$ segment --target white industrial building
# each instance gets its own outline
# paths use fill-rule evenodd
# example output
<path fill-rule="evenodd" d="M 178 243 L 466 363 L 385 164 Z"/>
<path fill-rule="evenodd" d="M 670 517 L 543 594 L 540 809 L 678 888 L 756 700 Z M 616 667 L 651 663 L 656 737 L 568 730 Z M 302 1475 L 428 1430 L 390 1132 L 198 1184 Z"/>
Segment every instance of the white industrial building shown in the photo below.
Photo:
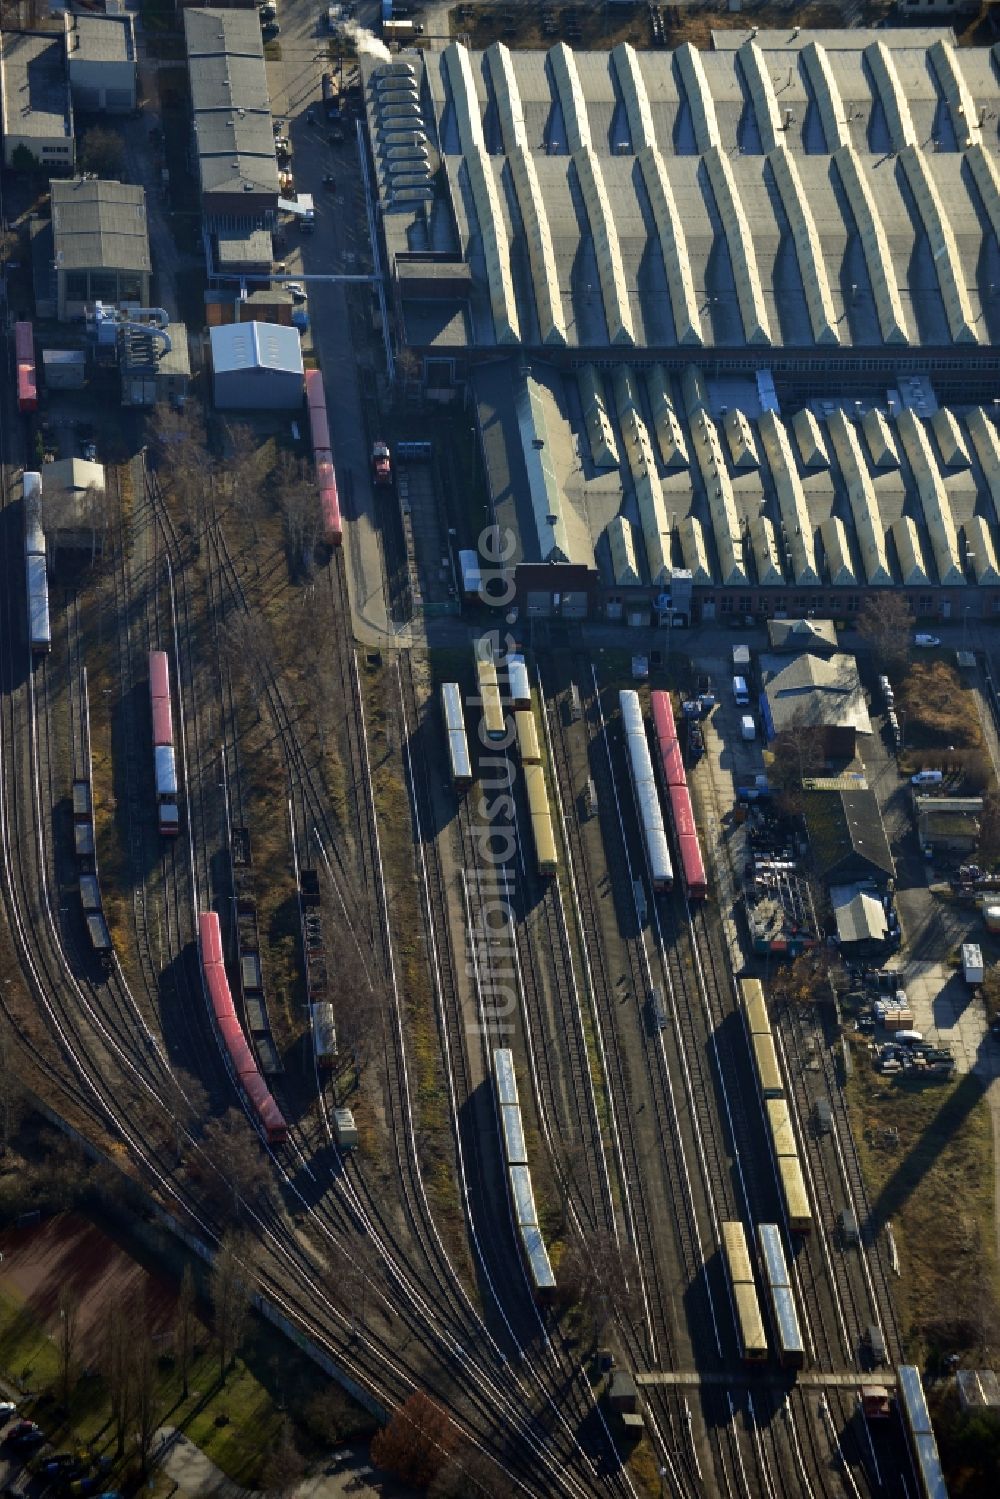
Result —
<path fill-rule="evenodd" d="M 304 370 L 300 336 L 296 328 L 257 321 L 213 327 L 210 331 L 215 406 L 221 409 L 293 410 L 301 406 L 303 398 Z"/>

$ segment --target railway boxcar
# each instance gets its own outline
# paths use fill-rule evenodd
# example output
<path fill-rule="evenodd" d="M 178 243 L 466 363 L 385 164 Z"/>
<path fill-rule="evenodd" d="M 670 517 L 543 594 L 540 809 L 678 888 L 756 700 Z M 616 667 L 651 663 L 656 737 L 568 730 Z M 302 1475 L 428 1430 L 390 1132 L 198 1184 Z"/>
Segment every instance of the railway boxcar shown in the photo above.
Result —
<path fill-rule="evenodd" d="M 734 1303 L 741 1357 L 747 1362 L 757 1362 L 767 1358 L 768 1348 L 758 1294 L 753 1275 L 751 1260 L 742 1223 L 735 1221 L 722 1222 L 723 1256 Z"/>
<path fill-rule="evenodd" d="M 527 709 L 519 709 L 514 714 L 519 754 L 522 764 L 527 765 L 540 764 L 542 759 L 534 713 Z"/>
<path fill-rule="evenodd" d="M 624 689 L 618 694 L 631 779 L 647 862 L 654 891 L 668 891 L 673 885 L 673 869 L 669 854 L 661 804 L 652 765 L 643 717 L 637 693 L 631 689 Z"/>
<path fill-rule="evenodd" d="M 85 913 L 102 910 L 102 902 L 98 879 L 94 874 L 84 873 L 79 876 L 79 886 L 82 906 Z"/>
<path fill-rule="evenodd" d="M 203 912 L 198 917 L 199 946 L 203 976 L 217 1030 L 229 1057 L 234 1076 L 251 1110 L 256 1117 L 269 1144 L 282 1144 L 287 1136 L 287 1126 L 275 1101 L 261 1075 L 235 1012 L 229 983 L 224 964 L 220 925 L 216 912 Z"/>
<path fill-rule="evenodd" d="M 947 1499 L 948 1494 L 919 1371 L 915 1366 L 900 1365 L 898 1369 L 899 1393 L 902 1416 L 912 1445 L 921 1495 L 926 1499 Z"/>
<path fill-rule="evenodd" d="M 689 791 L 686 785 L 674 785 L 669 787 L 668 796 L 681 870 L 688 896 L 692 899 L 701 899 L 707 895 L 707 880 L 700 842 L 697 834 Z"/>
<path fill-rule="evenodd" d="M 509 1168 L 509 1173 L 514 1211 L 522 1246 L 525 1264 L 536 1295 L 546 1300 L 556 1288 L 556 1281 L 537 1219 L 529 1171 L 526 1166 L 514 1165 Z"/>
<path fill-rule="evenodd" d="M 346 1150 L 357 1148 L 359 1144 L 359 1135 L 353 1112 L 347 1108 L 338 1108 L 333 1111 L 333 1122 L 334 1136 L 339 1149 Z"/>
<path fill-rule="evenodd" d="M 441 692 L 442 711 L 448 740 L 449 766 L 452 781 L 457 789 L 466 789 L 472 782 L 472 766 L 464 720 L 461 693 L 457 683 L 450 682 L 442 683 Z"/>
<path fill-rule="evenodd" d="M 508 1048 L 494 1048 L 493 1055 L 494 1077 L 498 1102 L 502 1106 L 518 1105 L 519 1099 L 512 1051 Z"/>
<path fill-rule="evenodd" d="M 458 551 L 458 564 L 462 597 L 465 602 L 474 602 L 480 600 L 482 587 L 482 572 L 478 553 L 470 548 Z"/>
<path fill-rule="evenodd" d="M 156 798 L 158 827 L 161 834 L 174 837 L 179 831 L 178 785 L 172 720 L 169 660 L 165 651 L 154 651 L 149 653 L 149 682 L 154 760 L 154 779 Z"/>
<path fill-rule="evenodd" d="M 503 709 L 496 666 L 492 661 L 483 659 L 477 654 L 476 667 L 478 694 L 482 713 L 485 738 L 492 741 L 502 741 L 507 739 L 508 729 Z"/>
<path fill-rule="evenodd" d="M 544 771 L 542 765 L 524 765 L 523 770 L 529 804 L 531 827 L 535 848 L 537 868 L 540 874 L 547 877 L 556 875 L 558 865 L 558 859 Z"/>
<path fill-rule="evenodd" d="M 105 917 L 101 911 L 91 911 L 86 913 L 85 918 L 91 948 L 103 966 L 110 967 L 113 957 L 113 948 Z"/>
<path fill-rule="evenodd" d="M 52 644 L 46 562 L 44 555 L 30 554 L 25 559 L 28 638 L 31 652 L 36 655 L 50 653 Z"/>
<path fill-rule="evenodd" d="M 656 739 L 661 750 L 678 743 L 677 729 L 669 694 L 661 690 L 655 690 L 650 694 L 651 709 Z"/>
<path fill-rule="evenodd" d="M 321 1070 L 329 1070 L 333 1068 L 337 1054 L 337 1041 L 333 1006 L 328 1002 L 318 1002 L 311 1005 L 310 1010 L 311 1026 L 314 1054 L 317 1066 Z"/>
<path fill-rule="evenodd" d="M 776 1159 L 788 1156 L 796 1156 L 798 1151 L 788 1105 L 784 1098 L 766 1100 L 765 1105 L 769 1131 L 774 1149 Z"/>
<path fill-rule="evenodd" d="M 770 1034 L 757 1033 L 751 1037 L 751 1042 L 757 1079 L 762 1098 L 766 1100 L 784 1098 L 784 1089 L 773 1038 Z"/>
<path fill-rule="evenodd" d="M 755 1034 L 771 1034 L 771 1027 L 762 985 L 757 978 L 739 980 L 739 988 L 744 1019 L 749 1037 Z"/>
<path fill-rule="evenodd" d="M 92 801 L 89 781 L 81 777 L 72 782 L 72 804 L 74 821 L 83 820 L 89 821 L 92 817 Z"/>
<path fill-rule="evenodd" d="M 319 499 L 321 540 L 329 547 L 338 547 L 342 544 L 343 530 L 343 523 L 338 491 L 332 461 L 323 461 L 316 465 Z"/>
<path fill-rule="evenodd" d="M 335 472 L 334 459 L 323 375 L 318 369 L 305 372 L 305 387 L 307 408 L 310 426 L 310 436 L 319 500 L 321 540 L 328 546 L 335 547 L 342 544 L 343 523 Z"/>
<path fill-rule="evenodd" d="M 794 1232 L 805 1233 L 810 1232 L 812 1225 L 812 1215 L 803 1172 L 798 1154 L 778 1158 L 778 1169 L 789 1229 Z"/>
<path fill-rule="evenodd" d="M 500 1105 L 501 1123 L 504 1141 L 504 1151 L 508 1165 L 520 1165 L 527 1166 L 528 1162 L 520 1109 L 518 1105 Z"/>
<path fill-rule="evenodd" d="M 784 1367 L 799 1369 L 805 1364 L 805 1347 L 802 1336 L 780 1230 L 777 1224 L 759 1224 L 758 1239 L 780 1362 Z"/>
<path fill-rule="evenodd" d="M 23 514 L 26 556 L 35 555 L 45 557 L 47 551 L 43 525 L 42 486 L 41 475 L 36 471 L 25 471 L 22 476 Z"/>
<path fill-rule="evenodd" d="M 15 325 L 15 349 L 18 410 L 22 413 L 34 412 L 38 406 L 37 387 L 37 373 L 34 348 L 33 327 L 29 321 L 17 321 Z"/>
<path fill-rule="evenodd" d="M 532 700 L 530 682 L 527 666 L 523 654 L 509 653 L 505 659 L 508 683 L 508 690 L 511 703 L 514 708 L 528 710 L 532 708 Z"/>

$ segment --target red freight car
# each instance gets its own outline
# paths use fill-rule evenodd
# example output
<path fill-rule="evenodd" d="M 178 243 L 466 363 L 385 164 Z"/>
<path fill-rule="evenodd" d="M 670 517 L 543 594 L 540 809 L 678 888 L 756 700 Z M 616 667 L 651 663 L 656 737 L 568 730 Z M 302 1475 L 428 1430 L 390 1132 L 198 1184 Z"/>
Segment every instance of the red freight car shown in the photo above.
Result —
<path fill-rule="evenodd" d="M 38 405 L 37 392 L 37 376 L 34 349 L 33 327 L 31 323 L 26 321 L 20 321 L 15 324 L 15 354 L 16 358 L 18 410 L 23 413 L 36 411 Z"/>
<path fill-rule="evenodd" d="M 216 912 L 199 913 L 198 922 L 202 970 L 217 1029 L 232 1063 L 233 1071 L 247 1102 L 260 1124 L 268 1143 L 279 1144 L 287 1139 L 287 1126 L 281 1113 L 260 1073 L 236 1014 L 223 959 L 220 924 Z"/>

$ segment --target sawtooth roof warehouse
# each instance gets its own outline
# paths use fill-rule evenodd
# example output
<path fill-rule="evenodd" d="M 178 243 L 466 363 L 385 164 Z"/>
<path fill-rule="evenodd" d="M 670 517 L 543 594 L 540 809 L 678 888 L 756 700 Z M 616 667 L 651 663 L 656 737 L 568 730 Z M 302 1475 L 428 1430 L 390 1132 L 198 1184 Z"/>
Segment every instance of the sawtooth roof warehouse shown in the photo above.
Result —
<path fill-rule="evenodd" d="M 365 86 L 369 133 L 400 339 L 420 356 L 429 386 L 470 381 L 497 520 L 517 532 L 517 589 L 531 614 L 601 613 L 645 622 L 667 594 L 683 615 L 855 613 L 870 589 L 903 585 L 920 616 L 1000 615 L 1000 443 L 993 402 L 1000 393 L 1000 133 L 1000 48 L 958 48 L 948 30 L 788 31 L 716 31 L 712 51 L 640 52 L 625 44 L 607 52 L 448 49 L 368 64 Z"/>

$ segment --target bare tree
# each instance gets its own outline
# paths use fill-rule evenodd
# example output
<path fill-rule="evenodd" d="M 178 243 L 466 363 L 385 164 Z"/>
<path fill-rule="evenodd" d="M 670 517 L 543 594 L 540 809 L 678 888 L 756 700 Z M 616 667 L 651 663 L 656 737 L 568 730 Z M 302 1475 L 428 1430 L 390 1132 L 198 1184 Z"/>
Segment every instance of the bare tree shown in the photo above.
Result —
<path fill-rule="evenodd" d="M 190 1371 L 194 1356 L 199 1324 L 196 1311 L 196 1297 L 192 1267 L 186 1263 L 182 1277 L 174 1317 L 174 1330 L 173 1339 L 175 1358 L 181 1380 L 183 1400 L 188 1398 Z"/>
<path fill-rule="evenodd" d="M 560 1292 L 564 1301 L 578 1306 L 588 1325 L 591 1342 L 596 1346 L 600 1341 L 614 1313 L 630 1315 L 634 1312 L 637 1272 L 634 1258 L 620 1247 L 608 1233 L 598 1233 L 589 1237 L 585 1243 L 575 1237 L 569 1241 L 560 1266 Z"/>
<path fill-rule="evenodd" d="M 219 1353 L 219 1376 L 222 1383 L 242 1343 L 252 1298 L 252 1265 L 249 1242 L 244 1238 L 227 1232 L 220 1242 L 212 1269 L 211 1288 L 215 1337 Z"/>
<path fill-rule="evenodd" d="M 182 410 L 166 407 L 158 409 L 158 424 L 155 451 L 158 465 L 167 486 L 182 510 L 187 529 L 197 535 L 203 524 L 212 492 L 216 466 L 208 451 L 204 426 L 193 404 L 188 404 Z"/>
<path fill-rule="evenodd" d="M 11 1049 L 11 1030 L 6 1014 L 0 1012 L 0 1154 L 5 1152 L 11 1139 L 18 1129 L 24 1114 L 26 1101 L 18 1070 L 13 1061 Z"/>
<path fill-rule="evenodd" d="M 319 510 L 318 499 L 313 483 L 297 460 L 287 458 L 278 467 L 274 476 L 274 497 L 282 518 L 290 567 L 293 573 L 297 572 L 306 558 L 310 557 L 319 537 Z"/>
<path fill-rule="evenodd" d="M 71 1287 L 64 1283 L 60 1287 L 58 1297 L 58 1309 L 59 1323 L 57 1333 L 57 1344 L 60 1400 L 64 1409 L 68 1409 L 70 1397 L 75 1384 L 76 1374 L 79 1321 L 79 1302 Z"/>
<path fill-rule="evenodd" d="M 306 1463 L 296 1444 L 291 1422 L 286 1419 L 283 1423 L 276 1443 L 265 1463 L 262 1476 L 264 1492 L 270 1495 L 283 1496 L 293 1493 L 305 1475 Z"/>
<path fill-rule="evenodd" d="M 261 513 L 261 485 L 260 481 L 261 457 L 252 427 L 245 423 L 228 422 L 225 429 L 226 443 L 226 456 L 219 477 L 229 501 L 241 519 L 249 525 L 254 543 L 259 541 L 257 522 Z"/>
<path fill-rule="evenodd" d="M 116 1457 L 121 1458 L 124 1453 L 129 1424 L 131 1404 L 131 1373 L 129 1355 L 130 1329 L 125 1309 L 119 1301 L 112 1301 L 105 1326 L 103 1365 L 116 1444 Z"/>
<path fill-rule="evenodd" d="M 897 679 L 904 673 L 912 654 L 914 618 L 905 595 L 897 591 L 885 589 L 872 594 L 866 601 L 857 620 L 858 632 L 868 645 L 878 669 Z"/>
<path fill-rule="evenodd" d="M 256 1137 L 241 1114 L 234 1108 L 220 1118 L 210 1120 L 203 1131 L 202 1147 L 210 1162 L 210 1169 L 204 1173 L 205 1183 L 220 1208 L 239 1216 L 241 1205 L 259 1203 L 272 1189 L 272 1178 Z"/>
<path fill-rule="evenodd" d="M 131 1345 L 129 1361 L 132 1395 L 133 1442 L 140 1475 L 146 1477 L 152 1446 L 159 1420 L 159 1403 L 154 1349 L 145 1301 L 143 1297 L 139 1307 L 139 1315 Z"/>

